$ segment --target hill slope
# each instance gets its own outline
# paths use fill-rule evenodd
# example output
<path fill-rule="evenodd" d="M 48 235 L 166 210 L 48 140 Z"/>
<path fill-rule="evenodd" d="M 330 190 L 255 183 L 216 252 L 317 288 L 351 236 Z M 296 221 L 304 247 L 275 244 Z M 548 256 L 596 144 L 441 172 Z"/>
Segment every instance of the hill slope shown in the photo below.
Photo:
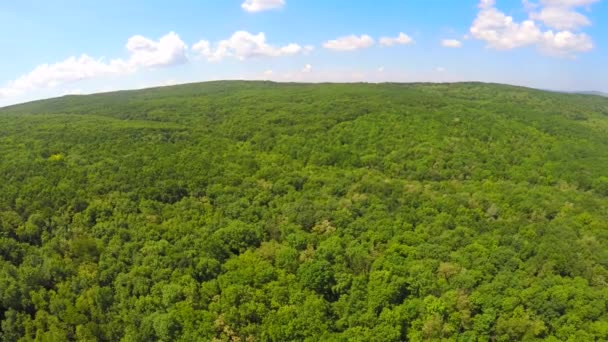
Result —
<path fill-rule="evenodd" d="M 581 92 L 580 94 L 594 95 L 608 97 L 608 94 L 603 92 L 593 91 L 590 91 L 586 92 Z"/>
<path fill-rule="evenodd" d="M 2 339 L 175 341 L 218 340 L 434 340 L 442 338 L 513 340 L 548 338 L 583 340 L 608 340 L 608 174 L 608 100 L 595 96 L 559 94 L 492 84 L 280 84 L 265 82 L 215 82 L 144 90 L 58 98 L 0 109 L 0 304 Z"/>

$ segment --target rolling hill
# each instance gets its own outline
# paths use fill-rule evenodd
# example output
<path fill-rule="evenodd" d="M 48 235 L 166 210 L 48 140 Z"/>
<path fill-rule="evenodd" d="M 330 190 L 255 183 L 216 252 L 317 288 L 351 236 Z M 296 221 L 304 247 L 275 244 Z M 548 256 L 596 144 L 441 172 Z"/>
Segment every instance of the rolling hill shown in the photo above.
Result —
<path fill-rule="evenodd" d="M 580 94 L 594 95 L 599 96 L 608 97 L 608 94 L 603 92 L 595 91 L 589 91 L 587 92 L 581 92 Z"/>
<path fill-rule="evenodd" d="M 585 341 L 608 340 L 608 99 L 596 96 L 555 93 L 495 84 L 291 84 L 235 81 L 206 83 L 50 99 L 0 109 L 0 315 L 2 340 L 195 341 L 268 341 L 533 340 L 537 339 Z"/>

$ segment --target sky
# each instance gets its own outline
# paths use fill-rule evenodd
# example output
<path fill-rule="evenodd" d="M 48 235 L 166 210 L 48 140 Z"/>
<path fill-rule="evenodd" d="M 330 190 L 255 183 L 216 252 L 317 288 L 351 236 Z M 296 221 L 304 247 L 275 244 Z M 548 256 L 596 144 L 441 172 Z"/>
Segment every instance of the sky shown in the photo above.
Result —
<path fill-rule="evenodd" d="M 505 83 L 561 91 L 608 91 L 608 0 L 228 0 L 115 0 L 93 1 L 67 0 L 0 1 L 0 41 L 3 47 L 0 57 L 0 106 L 69 94 L 81 94 L 226 79 L 270 80 L 284 82 L 443 82 L 474 81 Z"/>

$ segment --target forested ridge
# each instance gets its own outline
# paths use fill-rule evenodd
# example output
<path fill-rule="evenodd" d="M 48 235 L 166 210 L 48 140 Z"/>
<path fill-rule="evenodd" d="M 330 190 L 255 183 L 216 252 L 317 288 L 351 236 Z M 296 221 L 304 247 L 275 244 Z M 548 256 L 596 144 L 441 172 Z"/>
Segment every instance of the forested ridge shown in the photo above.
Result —
<path fill-rule="evenodd" d="M 232 81 L 214 82 L 45 100 L 0 109 L 0 336 L 3 341 L 479 341 L 596 341 L 608 339 L 608 99 L 597 96 L 554 93 L 510 86 L 475 83 L 443 84 L 287 84 Z"/>

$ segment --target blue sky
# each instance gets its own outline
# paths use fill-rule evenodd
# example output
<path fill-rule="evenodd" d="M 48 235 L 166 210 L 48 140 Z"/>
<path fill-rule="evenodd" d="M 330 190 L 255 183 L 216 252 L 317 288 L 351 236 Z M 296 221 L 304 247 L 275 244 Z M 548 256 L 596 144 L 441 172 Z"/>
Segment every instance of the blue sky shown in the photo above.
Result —
<path fill-rule="evenodd" d="M 608 91 L 608 0 L 374 0 L 220 0 L 132 1 L 21 0 L 0 3 L 0 41 L 4 42 L 0 60 L 0 106 L 71 93 L 87 93 L 221 79 L 269 79 L 277 81 L 392 82 L 415 82 L 488 81 L 567 91 L 589 90 Z"/>

